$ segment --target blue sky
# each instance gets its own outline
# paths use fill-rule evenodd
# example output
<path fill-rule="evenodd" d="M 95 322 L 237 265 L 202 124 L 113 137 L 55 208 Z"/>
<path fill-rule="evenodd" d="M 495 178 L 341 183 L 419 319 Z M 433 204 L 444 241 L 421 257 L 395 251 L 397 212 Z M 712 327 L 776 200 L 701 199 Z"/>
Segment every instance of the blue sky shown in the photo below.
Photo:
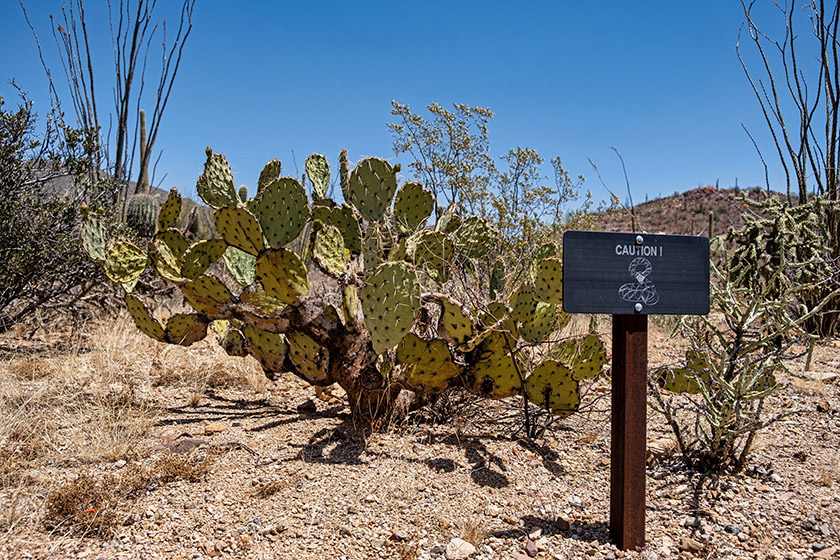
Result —
<path fill-rule="evenodd" d="M 381 2 L 300 2 L 199 0 L 184 58 L 155 148 L 162 152 L 155 181 L 192 195 L 208 146 L 229 156 L 238 183 L 253 189 L 262 165 L 273 156 L 283 161 L 285 174 L 294 170 L 293 150 L 300 175 L 307 154 L 323 152 L 336 169 L 339 150 L 347 147 L 351 161 L 371 154 L 407 163 L 407 156 L 394 157 L 388 124 L 392 98 L 418 111 L 432 102 L 490 107 L 496 114 L 490 124 L 491 150 L 497 156 L 516 146 L 531 146 L 547 160 L 559 155 L 572 175 L 582 174 L 596 198 L 608 198 L 587 159 L 595 161 L 607 186 L 626 198 L 620 163 L 610 148 L 617 148 L 625 160 L 635 203 L 721 181 L 722 187 L 764 185 L 764 169 L 741 125 L 749 127 L 770 162 L 773 188 L 784 190 L 759 108 L 735 54 L 735 44 L 743 16 L 737 0 L 621 2 L 518 2 L 471 1 Z M 6 0 L 0 10 L 0 93 L 10 105 L 16 96 L 8 81 L 14 79 L 36 103 L 36 111 L 46 112 L 46 82 L 33 40 L 16 1 Z M 102 84 L 108 83 L 112 60 L 104 0 L 89 0 L 87 10 Z M 48 61 L 58 70 L 55 46 L 50 35 L 48 14 L 60 14 L 60 0 L 29 0 L 28 12 L 40 35 Z M 159 2 L 159 16 L 172 20 L 173 1 Z"/>

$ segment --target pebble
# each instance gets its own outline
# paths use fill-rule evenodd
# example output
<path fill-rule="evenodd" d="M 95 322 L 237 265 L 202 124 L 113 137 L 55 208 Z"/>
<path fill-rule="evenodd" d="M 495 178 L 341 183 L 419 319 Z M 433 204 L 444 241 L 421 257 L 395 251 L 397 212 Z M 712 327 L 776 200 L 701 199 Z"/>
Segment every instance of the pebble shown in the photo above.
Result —
<path fill-rule="evenodd" d="M 463 560 L 471 557 L 476 554 L 476 548 L 470 543 L 459 538 L 454 538 L 446 545 L 445 552 L 445 556 L 447 560 Z"/>
<path fill-rule="evenodd" d="M 524 549 L 527 555 L 533 558 L 538 554 L 538 549 L 535 542 L 529 539 L 524 543 Z"/>
<path fill-rule="evenodd" d="M 696 555 L 703 550 L 703 545 L 699 542 L 695 540 L 688 537 L 681 537 L 679 545 L 680 550 L 686 551 Z"/>

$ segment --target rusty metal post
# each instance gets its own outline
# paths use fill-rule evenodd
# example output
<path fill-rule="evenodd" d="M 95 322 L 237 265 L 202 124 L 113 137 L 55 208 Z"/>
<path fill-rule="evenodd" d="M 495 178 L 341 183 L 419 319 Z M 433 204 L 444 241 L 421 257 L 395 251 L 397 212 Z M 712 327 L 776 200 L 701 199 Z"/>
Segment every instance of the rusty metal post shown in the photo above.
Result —
<path fill-rule="evenodd" d="M 611 467 L 610 520 L 610 536 L 621 550 L 631 550 L 645 542 L 646 427 L 647 371 L 647 315 L 613 315 L 612 371 Z"/>

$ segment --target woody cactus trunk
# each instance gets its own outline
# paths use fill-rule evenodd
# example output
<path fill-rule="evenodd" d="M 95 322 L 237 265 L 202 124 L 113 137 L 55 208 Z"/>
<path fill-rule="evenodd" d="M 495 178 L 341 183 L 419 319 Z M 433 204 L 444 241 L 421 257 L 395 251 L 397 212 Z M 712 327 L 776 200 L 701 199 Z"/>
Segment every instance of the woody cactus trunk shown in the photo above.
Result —
<path fill-rule="evenodd" d="M 289 372 L 318 387 L 337 383 L 346 390 L 355 419 L 382 420 L 405 410 L 399 403 L 420 404 L 456 386 L 494 400 L 519 395 L 562 417 L 578 410 L 581 382 L 598 374 L 605 360 L 603 342 L 595 335 L 567 339 L 558 344 L 545 344 L 570 318 L 561 311 L 561 261 L 554 246 L 541 248 L 531 266 L 527 281 L 516 287 L 504 285 L 504 268 L 495 257 L 498 233 L 484 218 L 462 216 L 451 206 L 432 227 L 426 225 L 436 206 L 432 194 L 417 182 L 406 182 L 398 189 L 397 168 L 379 158 L 365 158 L 351 170 L 342 151 L 339 183 L 346 202 L 340 204 L 327 198 L 331 174 L 327 158 L 317 153 L 306 159 L 306 173 L 312 186 L 311 199 L 296 178 L 280 177 L 280 162 L 272 159 L 260 174 L 254 199 L 241 199 L 226 158 L 208 149 L 204 170 L 196 185 L 201 199 L 214 210 L 218 238 L 188 244 L 182 232 L 173 227 L 181 205 L 180 195 L 173 190 L 159 212 L 156 232 L 145 251 L 124 239 L 109 239 L 96 212 L 89 212 L 82 236 L 87 252 L 104 267 L 107 277 L 125 288 L 127 307 L 139 330 L 159 341 L 187 346 L 205 337 L 210 329 L 228 354 L 257 358 L 268 376 Z M 132 288 L 147 269 L 179 287 L 193 311 L 158 320 Z"/>

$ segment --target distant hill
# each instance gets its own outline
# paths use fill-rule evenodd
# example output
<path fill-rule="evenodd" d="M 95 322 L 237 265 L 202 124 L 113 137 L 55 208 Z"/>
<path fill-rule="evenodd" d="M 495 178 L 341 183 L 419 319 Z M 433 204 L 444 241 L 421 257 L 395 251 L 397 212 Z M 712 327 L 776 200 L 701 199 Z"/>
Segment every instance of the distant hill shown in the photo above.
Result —
<path fill-rule="evenodd" d="M 725 233 L 731 227 L 739 228 L 744 222 L 742 215 L 746 208 L 743 201 L 736 200 L 737 197 L 749 196 L 751 200 L 758 200 L 764 195 L 759 187 L 744 190 L 734 189 L 718 189 L 711 187 L 700 187 L 681 194 L 649 201 L 635 206 L 637 228 L 638 232 L 695 235 L 708 235 L 710 214 L 713 214 L 713 236 Z M 630 209 L 617 209 L 596 216 L 594 229 L 604 231 L 632 231 Z M 775 192 L 774 196 L 782 196 Z"/>

